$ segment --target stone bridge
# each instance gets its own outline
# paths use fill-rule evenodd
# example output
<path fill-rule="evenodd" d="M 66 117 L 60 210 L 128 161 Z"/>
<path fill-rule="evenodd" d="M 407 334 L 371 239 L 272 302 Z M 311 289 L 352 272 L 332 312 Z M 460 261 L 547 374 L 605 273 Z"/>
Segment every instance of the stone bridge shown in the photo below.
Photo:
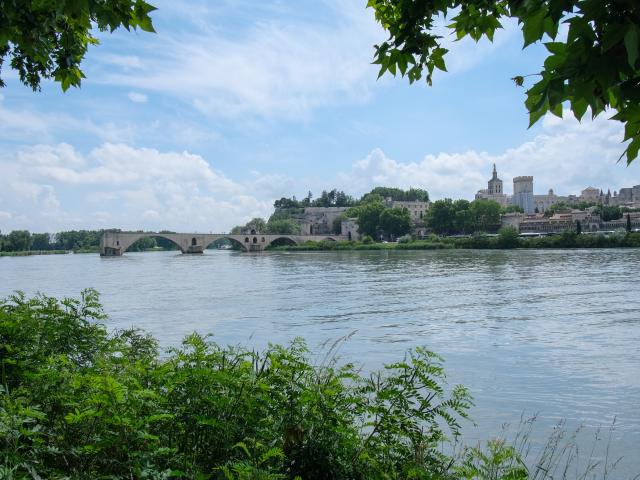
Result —
<path fill-rule="evenodd" d="M 218 240 L 227 239 L 238 245 L 246 252 L 260 252 L 276 240 L 283 239 L 289 243 L 300 244 L 310 240 L 314 241 L 329 240 L 346 240 L 347 237 L 339 235 L 269 235 L 256 233 L 235 235 L 231 234 L 174 233 L 138 232 L 104 232 L 100 242 L 100 256 L 120 256 L 134 243 L 141 238 L 152 237 L 159 237 L 171 241 L 183 254 L 200 254 L 210 245 Z"/>

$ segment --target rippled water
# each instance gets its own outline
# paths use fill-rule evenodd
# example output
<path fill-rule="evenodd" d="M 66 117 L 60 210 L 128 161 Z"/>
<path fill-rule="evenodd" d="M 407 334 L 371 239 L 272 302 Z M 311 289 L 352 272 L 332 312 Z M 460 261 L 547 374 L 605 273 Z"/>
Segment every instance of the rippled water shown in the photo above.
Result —
<path fill-rule="evenodd" d="M 101 258 L 96 255 L 66 255 L 0 258 L 0 297 L 16 290 L 75 296 L 86 286 L 100 290 L 111 328 L 135 326 L 150 331 L 166 346 L 178 344 L 183 336 L 193 331 L 212 332 L 219 343 L 241 343 L 259 346 L 303 336 L 315 351 L 325 342 L 355 332 L 339 351 L 342 358 L 360 362 L 368 369 L 399 358 L 409 347 L 424 346 L 444 356 L 450 383 L 463 383 L 470 388 L 477 402 L 472 415 L 478 426 L 466 425 L 466 439 L 486 438 L 498 432 L 503 422 L 517 423 L 522 413 L 541 415 L 536 438 L 542 441 L 555 421 L 565 417 L 570 425 L 608 426 L 615 416 L 614 452 L 625 457 L 619 474 L 640 473 L 640 250 L 604 250 L 269 253 L 254 255 L 225 251 L 208 251 L 202 256 L 177 255 L 173 252 L 128 254 L 120 258 Z"/>

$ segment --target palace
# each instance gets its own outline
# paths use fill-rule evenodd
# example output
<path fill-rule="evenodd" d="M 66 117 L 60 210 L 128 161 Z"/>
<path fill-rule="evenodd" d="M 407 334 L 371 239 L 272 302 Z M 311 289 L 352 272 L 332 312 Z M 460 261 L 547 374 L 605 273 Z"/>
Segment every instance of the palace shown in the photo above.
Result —
<path fill-rule="evenodd" d="M 496 166 L 494 163 L 492 178 L 488 181 L 487 188 L 479 190 L 475 196 L 475 200 L 482 199 L 495 201 L 504 207 L 511 205 L 518 205 L 526 214 L 543 213 L 553 205 L 561 202 L 570 205 L 575 205 L 582 202 L 612 206 L 620 206 L 632 208 L 640 208 L 640 185 L 620 189 L 612 194 L 610 190 L 606 193 L 599 189 L 592 187 L 585 188 L 579 196 L 575 195 L 561 196 L 555 194 L 553 189 L 549 189 L 547 194 L 534 195 L 533 176 L 519 176 L 513 178 L 513 196 L 506 195 L 503 190 L 503 182 L 498 176 Z"/>

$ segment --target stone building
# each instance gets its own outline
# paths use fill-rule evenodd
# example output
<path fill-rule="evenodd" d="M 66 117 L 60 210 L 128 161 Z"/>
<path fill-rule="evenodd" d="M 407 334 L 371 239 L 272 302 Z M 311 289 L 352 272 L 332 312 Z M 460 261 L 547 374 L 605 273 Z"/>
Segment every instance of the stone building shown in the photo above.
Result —
<path fill-rule="evenodd" d="M 547 194 L 541 195 L 537 195 L 533 194 L 533 177 L 529 176 L 516 177 L 513 179 L 514 191 L 513 195 L 509 196 L 504 193 L 502 180 L 498 177 L 495 163 L 493 166 L 492 178 L 488 181 L 487 188 L 478 191 L 475 196 L 476 201 L 482 199 L 495 201 L 504 207 L 511 205 L 516 205 L 520 207 L 527 213 L 532 213 L 536 212 L 543 213 L 552 205 L 559 202 L 567 202 L 568 198 L 555 195 L 553 189 L 550 189 Z"/>
<path fill-rule="evenodd" d="M 356 241 L 361 240 L 362 235 L 358 231 L 358 225 L 357 218 L 349 218 L 341 221 L 341 235 L 345 236 L 348 240 L 352 240 Z"/>
<path fill-rule="evenodd" d="M 569 198 L 556 195 L 553 190 L 554 189 L 550 189 L 546 195 L 533 195 L 534 211 L 537 211 L 539 213 L 543 213 L 548 210 L 551 206 L 560 202 L 570 203 Z"/>
<path fill-rule="evenodd" d="M 637 186 L 621 188 L 618 193 L 614 191 L 614 195 L 608 198 L 605 204 L 615 206 L 623 206 L 633 208 L 640 208 L 640 185 L 635 185 Z"/>
<path fill-rule="evenodd" d="M 509 204 L 509 200 L 503 191 L 503 182 L 497 175 L 497 170 L 494 162 L 493 167 L 492 178 L 488 181 L 487 188 L 478 191 L 475 196 L 475 200 L 482 200 L 480 199 L 496 201 L 502 206 L 506 206 Z"/>
<path fill-rule="evenodd" d="M 430 205 L 428 202 L 416 201 L 397 201 L 390 197 L 385 198 L 386 208 L 405 208 L 410 212 L 412 223 L 415 225 L 424 223 Z"/>
<path fill-rule="evenodd" d="M 600 216 L 589 210 L 574 210 L 570 212 L 556 214 L 551 217 L 546 217 L 541 214 L 526 215 L 519 213 L 510 213 L 502 215 L 501 222 L 502 227 L 512 227 L 517 229 L 520 233 L 527 234 L 545 234 L 560 233 L 566 230 L 575 230 L 579 221 L 581 225 L 582 233 L 623 230 L 627 228 L 627 215 L 629 215 L 632 230 L 640 229 L 640 212 L 635 212 L 625 213 L 621 219 L 607 221 L 603 221 Z"/>
<path fill-rule="evenodd" d="M 519 176 L 513 178 L 513 191 L 512 204 L 519 206 L 523 210 L 525 214 L 531 214 L 535 212 L 533 189 L 533 176 Z"/>
<path fill-rule="evenodd" d="M 627 225 L 627 214 L 630 220 L 632 230 L 637 231 L 640 227 L 640 212 L 630 212 L 628 213 L 624 213 L 621 219 L 607 221 L 601 223 L 601 230 L 611 231 L 626 229 Z"/>
<path fill-rule="evenodd" d="M 336 233 L 334 230 L 334 222 L 349 209 L 346 207 L 306 207 L 302 213 L 294 214 L 291 217 L 300 225 L 301 235 L 319 235 Z"/>
<path fill-rule="evenodd" d="M 581 193 L 580 198 L 579 196 L 580 201 L 587 202 L 599 203 L 601 191 L 599 189 L 592 187 L 586 187 Z"/>

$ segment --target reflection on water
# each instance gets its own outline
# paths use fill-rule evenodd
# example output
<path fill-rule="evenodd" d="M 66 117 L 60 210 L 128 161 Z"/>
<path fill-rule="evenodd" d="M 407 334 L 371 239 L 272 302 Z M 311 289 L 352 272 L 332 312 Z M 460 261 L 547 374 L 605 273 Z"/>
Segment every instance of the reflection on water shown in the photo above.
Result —
<path fill-rule="evenodd" d="M 504 421 L 517 422 L 522 412 L 539 412 L 547 426 L 562 417 L 591 426 L 609 423 L 617 415 L 616 447 L 628 457 L 628 470 L 640 471 L 640 287 L 637 278 L 640 267 L 640 250 L 561 250 L 553 251 L 487 251 L 282 253 L 251 255 L 225 251 L 209 251 L 201 257 L 168 253 L 125 254 L 122 258 L 100 258 L 94 255 L 75 255 L 0 258 L 0 296 L 17 289 L 32 293 L 38 291 L 53 295 L 75 295 L 87 285 L 100 290 L 111 328 L 135 326 L 152 332 L 166 346 L 175 345 L 190 331 L 212 332 L 220 343 L 248 343 L 262 347 L 268 342 L 284 342 L 296 336 L 304 336 L 312 348 L 355 331 L 357 332 L 340 350 L 342 357 L 362 362 L 365 368 L 375 368 L 402 355 L 407 349 L 420 344 L 445 356 L 450 382 L 469 385 L 477 401 L 473 415 L 479 427 L 468 427 L 468 438 L 484 438 L 498 430 Z"/>

